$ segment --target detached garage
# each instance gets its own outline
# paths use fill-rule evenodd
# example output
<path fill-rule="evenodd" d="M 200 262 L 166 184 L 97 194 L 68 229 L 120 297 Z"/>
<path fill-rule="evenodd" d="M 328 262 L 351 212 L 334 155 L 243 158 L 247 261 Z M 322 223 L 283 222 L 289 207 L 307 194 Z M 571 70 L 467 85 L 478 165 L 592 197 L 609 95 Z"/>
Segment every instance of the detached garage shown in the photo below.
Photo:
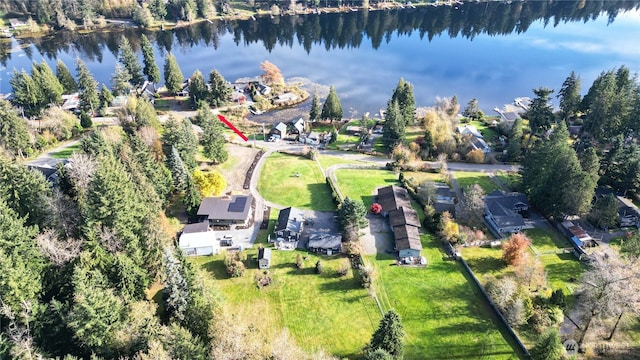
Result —
<path fill-rule="evenodd" d="M 184 227 L 179 239 L 179 246 L 187 256 L 191 256 L 212 255 L 218 253 L 219 248 L 213 231 L 209 231 L 209 227 L 208 222 L 203 222 L 201 223 L 189 224 Z"/>

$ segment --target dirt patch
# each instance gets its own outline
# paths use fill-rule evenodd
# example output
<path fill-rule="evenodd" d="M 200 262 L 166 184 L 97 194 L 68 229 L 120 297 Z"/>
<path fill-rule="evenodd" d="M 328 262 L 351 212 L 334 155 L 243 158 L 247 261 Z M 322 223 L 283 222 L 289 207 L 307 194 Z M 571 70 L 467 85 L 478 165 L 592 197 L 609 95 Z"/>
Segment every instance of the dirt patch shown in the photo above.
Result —
<path fill-rule="evenodd" d="M 233 191 L 243 191 L 243 186 L 247 172 L 255 158 L 255 156 L 260 150 L 256 148 L 247 147 L 229 143 L 227 146 L 227 150 L 229 154 L 229 161 L 233 162 L 233 165 L 225 164 L 209 167 L 219 171 L 227 181 L 227 186 L 225 193 Z"/>

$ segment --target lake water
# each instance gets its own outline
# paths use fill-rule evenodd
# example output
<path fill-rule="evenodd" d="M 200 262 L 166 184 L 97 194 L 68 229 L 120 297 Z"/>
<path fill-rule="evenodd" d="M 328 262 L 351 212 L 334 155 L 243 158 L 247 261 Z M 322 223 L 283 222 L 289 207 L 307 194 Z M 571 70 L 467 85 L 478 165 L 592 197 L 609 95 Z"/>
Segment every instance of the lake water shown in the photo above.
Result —
<path fill-rule="evenodd" d="M 234 22 L 204 22 L 192 27 L 148 34 L 154 43 L 157 62 L 161 69 L 167 50 L 175 55 L 186 77 L 198 68 L 206 74 L 215 67 L 227 80 L 260 75 L 259 64 L 266 59 L 280 67 L 285 78 L 303 77 L 324 85 L 335 85 L 346 115 L 360 116 L 364 112 L 375 112 L 384 107 L 400 77 L 414 84 L 417 106 L 431 106 L 437 97 L 456 95 L 462 106 L 475 96 L 486 114 L 493 114 L 492 109 L 513 101 L 515 97 L 532 96 L 532 88 L 544 86 L 557 90 L 572 70 L 581 75 L 584 94 L 600 72 L 625 64 L 633 72 L 640 72 L 640 20 L 639 1 L 614 1 L 596 5 L 592 2 L 566 1 L 550 3 L 532 1 L 511 3 L 467 3 L 463 5 L 384 11 L 278 17 Z M 32 61 L 46 60 L 55 68 L 55 58 L 60 58 L 73 70 L 76 56 L 86 62 L 99 82 L 109 84 L 115 65 L 118 38 L 124 33 L 136 47 L 140 38 L 137 30 L 129 29 L 124 31 L 83 35 L 67 33 L 40 39 L 14 40 L 0 44 L 0 61 L 5 69 L 0 74 L 0 92 L 10 92 L 9 78 L 13 69 L 30 68 Z"/>

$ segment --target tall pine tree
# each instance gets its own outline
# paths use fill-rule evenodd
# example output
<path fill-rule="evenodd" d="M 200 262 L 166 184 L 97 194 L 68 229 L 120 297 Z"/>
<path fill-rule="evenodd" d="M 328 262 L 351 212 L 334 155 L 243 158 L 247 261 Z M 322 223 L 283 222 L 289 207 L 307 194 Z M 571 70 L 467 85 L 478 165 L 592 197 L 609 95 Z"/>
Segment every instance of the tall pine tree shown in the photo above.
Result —
<path fill-rule="evenodd" d="M 563 117 L 566 120 L 575 115 L 579 111 L 581 102 L 581 97 L 580 93 L 581 89 L 581 78 L 572 71 L 571 73 L 563 83 L 561 88 L 557 96 L 559 99 L 559 106 L 562 111 Z"/>
<path fill-rule="evenodd" d="M 374 333 L 370 342 L 367 346 L 367 351 L 374 351 L 378 349 L 381 349 L 385 351 L 395 359 L 402 359 L 404 350 L 404 338 L 405 334 L 403 325 L 399 314 L 392 309 L 388 311 L 380 322 L 379 327 Z"/>
<path fill-rule="evenodd" d="M 97 88 L 97 83 L 84 62 L 78 58 L 76 60 L 76 70 L 78 78 L 78 84 L 80 103 L 82 110 L 93 113 L 98 107 L 100 103 Z"/>
<path fill-rule="evenodd" d="M 397 101 L 389 102 L 387 108 L 385 115 L 385 123 L 383 127 L 383 141 L 387 148 L 389 153 L 390 153 L 396 145 L 403 142 L 405 134 L 405 123 Z"/>
<path fill-rule="evenodd" d="M 320 117 L 323 119 L 328 119 L 332 122 L 335 120 L 339 121 L 342 119 L 343 113 L 342 107 L 334 86 L 331 86 L 329 93 L 323 105 Z"/>
<path fill-rule="evenodd" d="M 165 61 L 164 67 L 164 71 L 165 85 L 169 91 L 174 94 L 180 91 L 184 78 L 179 66 L 175 58 L 172 54 L 168 54 Z"/>
<path fill-rule="evenodd" d="M 149 81 L 158 84 L 161 80 L 160 71 L 155 61 L 155 57 L 152 46 L 149 40 L 145 34 L 141 34 L 141 46 L 143 58 L 144 67 L 143 71 Z"/>
<path fill-rule="evenodd" d="M 70 94 L 75 93 L 78 89 L 77 83 L 67 67 L 61 60 L 57 60 L 56 69 L 56 76 L 64 89 L 64 94 Z"/>
<path fill-rule="evenodd" d="M 314 122 L 320 119 L 321 111 L 319 99 L 317 92 L 316 90 L 312 98 L 311 107 L 309 115 L 310 117 L 310 121 Z"/>
<path fill-rule="evenodd" d="M 122 36 L 119 47 L 119 53 L 118 60 L 125 68 L 131 77 L 131 81 L 134 86 L 141 86 L 144 82 L 144 78 L 141 65 L 135 52 L 132 48 L 128 39 L 124 36 Z"/>
<path fill-rule="evenodd" d="M 215 69 L 210 72 L 209 77 L 209 83 L 210 89 L 208 99 L 209 103 L 214 107 L 219 107 L 223 105 L 228 102 L 231 97 L 232 92 L 232 88 L 228 84 L 225 78 Z"/>

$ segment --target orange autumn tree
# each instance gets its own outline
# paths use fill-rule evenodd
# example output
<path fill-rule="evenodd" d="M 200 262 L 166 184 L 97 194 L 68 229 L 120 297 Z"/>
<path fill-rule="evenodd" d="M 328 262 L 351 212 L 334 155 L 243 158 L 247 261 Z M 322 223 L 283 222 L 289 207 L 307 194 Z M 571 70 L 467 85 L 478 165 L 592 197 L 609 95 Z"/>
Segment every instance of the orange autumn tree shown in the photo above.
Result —
<path fill-rule="evenodd" d="M 268 61 L 261 62 L 260 68 L 265 72 L 261 76 L 265 83 L 272 85 L 284 85 L 284 79 L 282 74 L 279 68 L 274 64 Z"/>
<path fill-rule="evenodd" d="M 524 263 L 529 255 L 528 248 L 531 242 L 523 233 L 515 233 L 502 245 L 503 253 L 502 257 L 507 265 L 518 266 Z"/>

